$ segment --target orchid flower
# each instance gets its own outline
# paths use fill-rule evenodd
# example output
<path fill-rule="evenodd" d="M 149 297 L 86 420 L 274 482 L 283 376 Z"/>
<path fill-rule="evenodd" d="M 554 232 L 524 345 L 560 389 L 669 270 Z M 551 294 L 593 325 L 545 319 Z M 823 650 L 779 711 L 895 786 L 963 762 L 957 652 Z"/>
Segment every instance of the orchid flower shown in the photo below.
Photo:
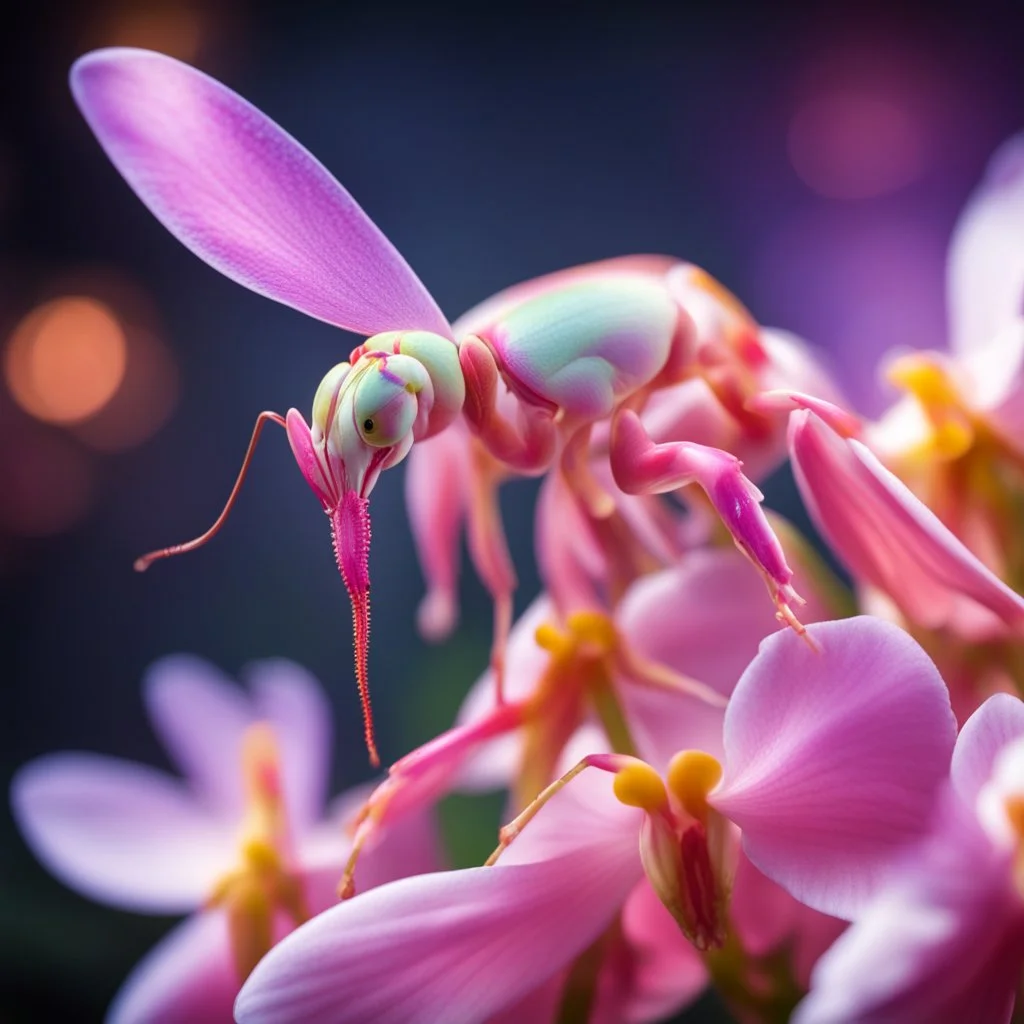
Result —
<path fill-rule="evenodd" d="M 955 746 L 951 777 L 927 837 L 909 853 L 895 878 L 876 897 L 848 933 L 825 955 L 812 975 L 812 990 L 794 1017 L 801 1024 L 857 1024 L 873 1022 L 920 1024 L 943 1020 L 997 1024 L 1010 1022 L 1024 966 L 1024 703 L 1009 694 L 998 694 L 988 699 L 965 724 Z"/>
<path fill-rule="evenodd" d="M 350 847 L 343 825 L 359 804 L 359 793 L 346 794 L 324 817 L 331 743 L 330 708 L 317 683 L 298 666 L 284 661 L 257 662 L 247 672 L 248 694 L 197 658 L 181 656 L 160 660 L 147 674 L 145 696 L 150 718 L 185 778 L 179 779 L 149 767 L 89 753 L 61 753 L 42 757 L 20 769 L 12 785 L 12 806 L 21 831 L 40 860 L 67 885 L 101 902 L 141 912 L 193 914 L 143 959 L 116 996 L 108 1018 L 115 1023 L 230 1019 L 232 1002 L 242 981 L 274 942 L 336 900 L 336 884 Z M 366 857 L 365 886 L 438 867 L 436 841 L 426 816 L 410 816 Z"/>
<path fill-rule="evenodd" d="M 624 755 L 598 754 L 585 757 L 502 832 L 502 842 L 487 866 L 397 881 L 331 909 L 294 932 L 259 963 L 240 993 L 235 1011 L 242 1024 L 279 1021 L 477 1022 L 505 1010 L 539 989 L 607 932 L 638 883 L 649 887 L 712 970 L 743 966 L 729 919 L 729 897 L 736 861 L 736 834 L 752 864 L 810 907 L 845 918 L 859 914 L 886 880 L 897 853 L 923 833 L 939 787 L 948 774 L 956 729 L 944 684 L 930 660 L 903 631 L 878 619 L 859 618 L 808 626 L 815 650 L 785 630 L 768 637 L 737 685 L 724 717 L 721 760 L 702 749 L 681 749 L 666 763 L 654 764 Z"/>

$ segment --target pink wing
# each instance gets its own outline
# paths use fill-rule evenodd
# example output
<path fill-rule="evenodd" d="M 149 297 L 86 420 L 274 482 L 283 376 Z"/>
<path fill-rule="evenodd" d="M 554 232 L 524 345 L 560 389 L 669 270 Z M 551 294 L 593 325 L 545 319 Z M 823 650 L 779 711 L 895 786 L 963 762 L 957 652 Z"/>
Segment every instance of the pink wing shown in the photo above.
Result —
<path fill-rule="evenodd" d="M 451 337 L 451 328 L 432 297 L 388 239 L 319 161 L 282 129 L 244 99 L 198 70 L 161 54 L 138 49 L 116 48 L 95 51 L 79 59 L 71 70 L 71 85 L 76 101 L 111 160 L 145 204 L 174 235 L 204 261 L 247 288 L 330 323 L 368 336 L 386 330 L 421 329 Z"/>

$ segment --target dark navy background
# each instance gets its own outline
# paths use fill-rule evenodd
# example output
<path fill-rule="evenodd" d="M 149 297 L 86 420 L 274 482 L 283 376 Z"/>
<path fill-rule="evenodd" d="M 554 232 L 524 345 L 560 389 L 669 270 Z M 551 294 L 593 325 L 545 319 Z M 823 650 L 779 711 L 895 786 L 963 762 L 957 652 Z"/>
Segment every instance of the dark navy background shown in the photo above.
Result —
<path fill-rule="evenodd" d="M 677 5 L 673 14 L 635 2 L 602 12 L 553 4 L 540 16 L 519 5 L 304 4 L 288 3 L 180 8 L 200 32 L 195 61 L 273 116 L 332 169 L 403 253 L 451 317 L 508 283 L 572 264 L 629 252 L 670 252 L 702 264 L 741 296 L 762 322 L 790 327 L 825 347 L 850 394 L 867 410 L 879 409 L 873 360 L 891 344 L 943 344 L 943 252 L 954 218 L 996 144 L 1024 125 L 1024 21 L 1011 3 L 830 6 L 831 14 L 772 4 Z M 200 263 L 157 224 L 109 165 L 70 100 L 65 77 L 72 58 L 95 44 L 162 38 L 123 28 L 133 7 L 165 14 L 175 6 L 36 3 L 6 22 L 0 38 L 0 324 L 6 331 L 66 274 L 105 266 L 136 283 L 152 300 L 182 382 L 175 415 L 148 443 L 123 454 L 89 457 L 97 495 L 88 516 L 57 537 L 0 536 L 0 778 L 5 788 L 16 766 L 44 752 L 82 748 L 166 766 L 144 716 L 137 686 L 147 664 L 166 652 L 194 651 L 232 673 L 254 657 L 287 655 L 309 667 L 328 686 L 337 711 L 337 788 L 368 777 L 350 661 L 350 618 L 322 515 L 278 432 L 266 436 L 230 524 L 209 548 L 137 576 L 130 564 L 143 551 L 192 536 L 214 519 L 233 479 L 258 410 L 308 409 L 322 373 L 346 355 L 355 339 L 241 289 Z M 5 811 L 0 811 L 0 1021 L 98 1018 L 127 971 L 170 922 L 108 911 L 68 892 L 34 863 Z M 485 663 L 491 605 L 470 572 L 463 581 L 464 624 L 452 644 L 429 649 L 414 634 L 413 617 L 422 586 L 403 507 L 401 470 L 385 474 L 374 494 L 372 679 L 382 755 L 389 762 L 449 723 L 460 696 Z M 905 71 L 927 95 L 925 164 L 911 184 L 878 198 L 847 202 L 817 195 L 794 173 L 785 144 L 790 120 L 816 80 L 846 61 L 864 80 L 899 81 Z M 509 486 L 503 500 L 522 583 L 518 608 L 538 587 L 529 539 L 533 486 Z M 485 815 L 473 834 L 454 829 L 463 860 L 487 848 L 493 822 Z M 1 395 L 0 430 L 13 438 L 24 416 Z M 792 489 L 783 473 L 768 492 L 792 512 Z M 707 1001 L 690 1019 L 711 1019 Z"/>

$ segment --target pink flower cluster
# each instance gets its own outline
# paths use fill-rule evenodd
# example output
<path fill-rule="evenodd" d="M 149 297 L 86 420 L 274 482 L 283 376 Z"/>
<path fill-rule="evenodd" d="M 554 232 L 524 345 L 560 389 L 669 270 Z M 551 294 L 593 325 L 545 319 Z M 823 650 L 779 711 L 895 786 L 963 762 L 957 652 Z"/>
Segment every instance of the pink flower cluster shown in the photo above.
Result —
<path fill-rule="evenodd" d="M 185 779 L 89 754 L 58 754 L 27 765 L 15 779 L 12 800 L 25 839 L 58 877 L 94 898 L 145 912 L 193 912 L 131 975 L 111 1009 L 111 1020 L 461 1024 L 524 1021 L 654 1022 L 676 1014 L 711 985 L 739 1021 L 856 1022 L 1010 1021 L 1024 969 L 1024 532 L 1024 143 L 1012 141 L 998 153 L 956 228 L 949 259 L 951 348 L 894 356 L 885 370 L 904 395 L 877 423 L 858 418 L 800 339 L 756 324 L 735 298 L 692 266 L 667 263 L 664 286 L 688 317 L 678 363 L 625 405 L 567 440 L 545 472 L 536 517 L 536 550 L 545 589 L 510 630 L 448 731 L 397 761 L 376 787 L 324 809 L 330 717 L 315 682 L 283 661 L 254 665 L 243 692 L 197 659 L 158 662 L 144 687 L 150 716 Z M 195 251 L 243 283 L 309 311 L 322 284 L 320 263 L 267 271 L 260 246 L 275 244 L 286 206 L 319 189 L 324 169 L 294 143 L 275 141 L 278 174 L 268 176 L 265 151 L 249 165 L 237 155 L 271 137 L 245 102 L 192 71 L 176 100 L 185 123 L 205 110 L 204 160 L 218 160 L 218 131 L 242 140 L 203 189 L 188 190 L 199 165 L 174 151 L 174 126 L 140 119 L 137 96 L 103 92 L 94 73 L 144 75 L 151 59 L 117 50 L 94 58 L 75 83 L 80 104 L 138 192 Z M 508 598 L 515 577 L 496 517 L 495 490 L 509 472 L 469 413 L 433 438 L 408 443 L 407 503 L 428 586 L 419 626 L 436 638 L 455 628 L 460 530 L 465 525 L 474 562 L 494 594 Z M 505 791 L 509 814 L 485 865 L 446 871 L 432 824 L 435 803 L 450 792 Z M 789 523 L 762 510 L 756 484 L 788 456 L 810 516 L 853 582 L 847 588 Z M 477 328 L 544 280 L 493 298 L 453 325 L 456 338 Z M 256 210 L 266 218 L 249 252 L 232 242 Z M 548 430 L 520 412 L 522 432 Z M 498 399 L 516 416 L 511 385 Z"/>

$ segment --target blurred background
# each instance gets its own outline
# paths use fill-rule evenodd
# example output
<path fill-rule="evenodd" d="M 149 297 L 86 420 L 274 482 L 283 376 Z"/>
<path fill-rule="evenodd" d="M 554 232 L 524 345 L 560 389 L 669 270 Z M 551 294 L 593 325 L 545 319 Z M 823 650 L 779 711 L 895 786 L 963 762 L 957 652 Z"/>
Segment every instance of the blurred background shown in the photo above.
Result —
<path fill-rule="evenodd" d="M 51 750 L 92 750 L 167 767 L 145 718 L 138 686 L 148 663 L 173 651 L 200 654 L 230 673 L 260 656 L 289 656 L 311 669 L 329 688 L 336 710 L 336 789 L 369 778 L 350 660 L 350 618 L 322 515 L 277 432 L 266 436 L 229 525 L 205 550 L 136 575 L 130 566 L 139 553 L 201 533 L 221 509 L 260 409 L 308 409 L 323 372 L 347 354 L 355 339 L 236 287 L 190 255 L 143 208 L 105 158 L 71 101 L 65 78 L 72 59 L 94 46 L 148 46 L 194 63 L 232 86 L 286 127 L 332 169 L 408 259 L 451 317 L 509 283 L 572 264 L 630 252 L 667 252 L 698 262 L 735 291 L 762 322 L 792 329 L 824 348 L 844 388 L 867 414 L 885 406 L 875 361 L 889 347 L 945 344 L 944 256 L 954 220 L 996 145 L 1024 126 L 1024 12 L 1018 3 L 829 6 L 827 16 L 795 5 L 715 3 L 668 13 L 633 2 L 598 15 L 555 4 L 536 17 L 522 6 L 361 4 L 92 2 L 61 5 L 39 0 L 6 17 L 0 45 L 0 651 L 0 776 L 5 791 L 17 766 Z M 68 891 L 37 866 L 16 832 L 5 803 L 0 813 L 0 1021 L 99 1018 L 124 975 L 172 922 L 107 911 Z M 491 606 L 477 580 L 463 574 L 464 623 L 448 645 L 428 648 L 414 634 L 414 610 L 423 588 L 406 520 L 400 469 L 384 475 L 374 494 L 372 679 L 381 752 L 387 763 L 449 724 L 461 697 L 487 661 Z M 532 485 L 508 486 L 503 501 L 521 580 L 518 609 L 538 590 L 530 542 Z M 453 826 L 468 805 L 448 802 L 445 816 L 457 863 L 476 863 L 492 847 L 498 804 L 475 806 L 472 829 Z M 769 484 L 769 501 L 791 513 L 792 489 L 784 473 Z M 706 1001 L 686 1019 L 710 1019 L 716 1012 Z"/>

